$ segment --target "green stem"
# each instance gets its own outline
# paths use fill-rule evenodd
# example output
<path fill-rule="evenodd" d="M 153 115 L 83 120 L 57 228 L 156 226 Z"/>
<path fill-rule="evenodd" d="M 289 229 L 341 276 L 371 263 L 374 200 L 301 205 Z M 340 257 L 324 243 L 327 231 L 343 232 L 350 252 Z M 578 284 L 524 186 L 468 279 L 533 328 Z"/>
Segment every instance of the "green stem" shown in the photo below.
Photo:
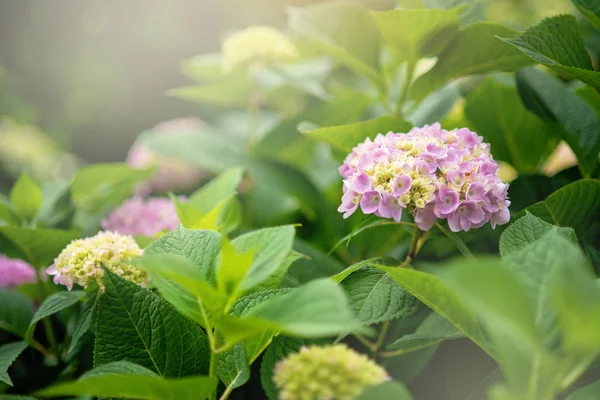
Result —
<path fill-rule="evenodd" d="M 56 341 L 50 319 L 50 317 L 46 317 L 42 319 L 43 327 L 50 346 L 50 350 L 58 360 L 58 351 Z M 39 268 L 36 268 L 36 280 L 39 298 L 42 303 L 46 298 L 46 291 L 44 286 L 44 282 L 42 281 L 40 272 Z"/>
<path fill-rule="evenodd" d="M 218 381 L 217 370 L 217 362 L 218 356 L 215 352 L 211 350 L 210 362 L 209 367 L 209 377 Z M 216 390 L 209 396 L 209 400 L 216 400 L 217 398 L 217 390 Z"/>
<path fill-rule="evenodd" d="M 377 352 L 381 347 L 384 341 L 388 331 L 390 323 L 389 319 L 388 321 L 384 322 L 379 333 L 377 340 L 375 344 L 375 351 Z"/>
<path fill-rule="evenodd" d="M 413 261 L 417 254 L 419 249 L 420 249 L 419 244 L 419 239 L 421 234 L 421 230 L 415 225 L 412 236 L 409 248 L 406 257 L 404 261 L 400 266 L 401 267 L 407 266 Z"/>
<path fill-rule="evenodd" d="M 474 259 L 474 257 L 472 253 L 465 243 L 456 235 L 444 228 L 440 223 L 436 221 L 435 223 L 436 227 L 450 239 L 465 258 Z"/>
<path fill-rule="evenodd" d="M 399 97 L 396 110 L 396 114 L 399 116 L 402 116 L 402 109 L 408 97 L 409 92 L 416 69 L 417 62 L 412 56 L 406 63 L 406 68 L 405 79 L 403 85 L 402 90 Z"/>
<path fill-rule="evenodd" d="M 372 352 L 375 353 L 376 351 L 376 344 L 371 341 L 360 334 L 355 334 L 353 335 L 364 346 Z"/>

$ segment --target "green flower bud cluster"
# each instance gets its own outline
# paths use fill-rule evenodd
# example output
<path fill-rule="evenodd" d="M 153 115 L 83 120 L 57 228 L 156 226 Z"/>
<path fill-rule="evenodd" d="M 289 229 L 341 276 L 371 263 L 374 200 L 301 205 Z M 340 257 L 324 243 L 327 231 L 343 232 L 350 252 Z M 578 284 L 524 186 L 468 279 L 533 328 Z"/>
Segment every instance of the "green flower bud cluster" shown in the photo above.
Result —
<path fill-rule="evenodd" d="M 276 365 L 274 373 L 274 381 L 279 390 L 279 399 L 284 400 L 350 400 L 360 393 L 365 387 L 390 380 L 384 369 L 363 355 L 354 351 L 343 344 L 334 345 L 321 347 L 317 346 L 303 347 L 299 352 L 290 355 Z"/>
<path fill-rule="evenodd" d="M 223 71 L 229 73 L 239 68 L 246 67 L 258 67 L 282 64 L 291 61 L 297 57 L 298 53 L 294 44 L 281 32 L 273 28 L 265 26 L 252 26 L 240 31 L 236 32 L 226 38 L 222 45 Z"/>
<path fill-rule="evenodd" d="M 54 276 L 54 283 L 65 285 L 70 291 L 74 283 L 86 288 L 91 282 L 96 281 L 102 291 L 104 290 L 103 279 L 104 273 L 102 266 L 128 280 L 144 286 L 149 280 L 146 272 L 126 263 L 141 255 L 143 251 L 131 236 L 122 235 L 112 232 L 100 232 L 92 237 L 72 241 L 60 254 L 55 260 L 54 264 L 47 269 L 47 273 Z"/>

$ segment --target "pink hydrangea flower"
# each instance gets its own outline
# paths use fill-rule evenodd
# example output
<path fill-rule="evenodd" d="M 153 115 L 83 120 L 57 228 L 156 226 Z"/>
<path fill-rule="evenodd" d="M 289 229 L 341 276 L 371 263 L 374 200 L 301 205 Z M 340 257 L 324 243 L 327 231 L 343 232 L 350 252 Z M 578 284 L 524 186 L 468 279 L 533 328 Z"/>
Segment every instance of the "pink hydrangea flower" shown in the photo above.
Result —
<path fill-rule="evenodd" d="M 207 174 L 199 168 L 190 164 L 179 160 L 157 156 L 154 152 L 144 146 L 140 143 L 135 143 L 130 149 L 126 159 L 127 164 L 131 167 L 137 169 L 145 169 L 151 167 L 156 166 L 156 170 L 151 179 L 138 187 L 137 193 L 141 195 L 152 193 L 165 193 L 170 191 L 175 192 L 195 188 L 206 178 Z M 172 133 L 198 130 L 202 123 L 201 119 L 192 117 L 171 120 L 159 124 L 152 129 L 157 133 L 167 135 Z"/>
<path fill-rule="evenodd" d="M 466 128 L 449 131 L 443 129 L 438 123 L 420 128 L 414 128 L 407 134 L 390 132 L 386 135 L 378 134 L 374 140 L 368 138 L 353 149 L 339 169 L 344 181 L 342 203 L 338 209 L 347 218 L 360 208 L 364 214 L 371 214 L 400 221 L 403 209 L 411 212 L 419 229 L 430 230 L 437 219 L 446 219 L 451 230 L 455 232 L 478 228 L 489 222 L 494 229 L 497 224 L 506 224 L 511 216 L 508 210 L 510 203 L 507 196 L 508 184 L 503 184 L 497 174 L 498 165 L 490 153 L 490 147 L 480 136 Z"/>
<path fill-rule="evenodd" d="M 36 273 L 34 268 L 23 260 L 10 258 L 0 253 L 0 288 L 11 288 L 28 283 L 34 283 L 36 280 Z"/>
<path fill-rule="evenodd" d="M 168 198 L 159 198 L 157 197 L 144 199 L 140 197 L 135 197 L 126 201 L 119 207 L 110 213 L 106 219 L 101 224 L 104 230 L 116 232 L 120 234 L 129 235 L 154 236 L 158 233 L 166 230 L 170 231 L 176 228 L 180 222 L 173 202 Z"/>

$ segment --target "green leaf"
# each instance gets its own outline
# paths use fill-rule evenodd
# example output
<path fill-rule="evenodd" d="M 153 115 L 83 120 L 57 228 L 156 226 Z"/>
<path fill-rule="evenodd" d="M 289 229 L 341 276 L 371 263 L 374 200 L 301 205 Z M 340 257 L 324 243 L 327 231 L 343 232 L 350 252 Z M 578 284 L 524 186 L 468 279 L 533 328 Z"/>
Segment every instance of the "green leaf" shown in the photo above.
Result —
<path fill-rule="evenodd" d="M 412 400 L 413 398 L 410 393 L 402 383 L 395 381 L 391 381 L 376 385 L 365 387 L 358 396 L 354 397 L 354 400 L 364 400 L 383 399 L 406 400 Z"/>
<path fill-rule="evenodd" d="M 406 335 L 388 345 L 387 350 L 392 350 L 399 355 L 419 350 L 436 345 L 444 341 L 460 339 L 466 336 L 447 320 L 438 313 L 432 312 L 423 321 L 415 331 L 414 333 Z"/>
<path fill-rule="evenodd" d="M 514 222 L 506 229 L 502 233 L 499 246 L 502 259 L 509 255 L 526 247 L 539 239 L 548 232 L 555 229 L 561 235 L 575 243 L 577 242 L 577 238 L 572 228 L 559 228 L 539 218 L 528 212 L 525 212 L 525 215 Z"/>
<path fill-rule="evenodd" d="M 305 283 L 315 279 L 324 278 L 334 275 L 344 270 L 344 265 L 308 243 L 300 239 L 296 238 L 294 244 L 294 249 L 305 256 L 295 261 L 289 268 L 282 282 L 282 287 L 298 287 Z"/>
<path fill-rule="evenodd" d="M 568 395 L 564 400 L 595 400 L 600 390 L 600 381 L 596 381 L 576 390 Z"/>
<path fill-rule="evenodd" d="M 0 346 L 0 381 L 12 386 L 12 382 L 7 372 L 7 371 L 10 366 L 16 359 L 23 350 L 28 346 L 26 342 L 22 341 L 7 344 Z"/>
<path fill-rule="evenodd" d="M 385 41 L 404 59 L 415 61 L 421 58 L 437 56 L 448 44 L 459 31 L 459 16 L 455 10 L 423 9 L 410 10 L 402 9 L 371 13 Z"/>
<path fill-rule="evenodd" d="M 123 374 L 128 375 L 142 375 L 146 376 L 159 377 L 156 373 L 146 368 L 136 364 L 126 361 L 118 361 L 105 364 L 88 371 L 82 374 L 81 379 L 107 375 Z"/>
<path fill-rule="evenodd" d="M 95 364 L 99 366 L 110 362 L 123 360 L 132 362 L 150 369 L 165 377 L 178 377 L 202 374 L 208 372 L 209 348 L 207 337 L 199 326 L 175 311 L 173 307 L 150 291 L 105 270 L 104 275 L 105 292 L 100 298 L 98 308 L 98 323 L 96 329 Z M 120 394 L 93 393 L 97 395 L 124 397 Z M 129 382 L 126 386 L 131 388 L 133 383 Z"/>
<path fill-rule="evenodd" d="M 514 46 L 537 62 L 542 64 L 560 73 L 567 74 L 573 78 L 578 79 L 600 90 L 600 73 L 593 70 L 592 64 L 584 45 L 583 39 L 580 33 L 576 18 L 571 15 L 559 15 L 545 19 L 537 25 L 533 26 L 523 33 L 513 38 L 503 38 L 504 41 Z M 498 34 L 501 38 L 503 35 Z"/>
<path fill-rule="evenodd" d="M 186 203 L 193 205 L 205 214 L 212 210 L 221 202 L 237 192 L 237 188 L 243 179 L 244 168 L 240 167 L 234 167 L 224 172 L 203 186 L 191 195 Z"/>
<path fill-rule="evenodd" d="M 386 272 L 404 288 L 410 292 L 421 301 L 449 321 L 480 347 L 490 354 L 491 350 L 488 341 L 476 316 L 469 305 L 462 300 L 440 277 L 429 273 L 406 268 L 394 268 L 379 266 L 377 267 Z"/>
<path fill-rule="evenodd" d="M 585 17 L 598 29 L 600 29 L 600 5 L 597 1 L 593 0 L 572 0 L 572 2 Z"/>
<path fill-rule="evenodd" d="M 0 201 L 0 225 L 20 225 L 20 219 L 16 213 L 14 208 L 11 204 Z"/>
<path fill-rule="evenodd" d="M 512 36 L 515 32 L 504 26 L 489 22 L 483 22 L 470 25 L 466 27 L 456 35 L 452 41 L 438 57 L 438 61 L 432 69 L 424 74 L 415 81 L 411 89 L 411 96 L 416 99 L 420 99 L 442 86 L 449 80 L 464 76 L 481 74 L 493 71 L 513 71 L 532 63 L 529 59 L 517 50 L 499 40 L 496 36 Z"/>
<path fill-rule="evenodd" d="M 217 364 L 217 373 L 222 382 L 226 385 L 228 391 L 238 388 L 247 382 L 250 377 L 250 369 L 244 348 L 243 344 L 237 344 L 230 350 L 220 355 Z"/>
<path fill-rule="evenodd" d="M 288 24 L 291 29 L 309 38 L 312 45 L 317 49 L 324 52 L 343 65 L 357 74 L 365 76 L 377 87 L 382 90 L 384 85 L 378 71 L 379 67 L 379 54 L 381 39 L 379 32 L 367 9 L 357 3 L 337 1 L 311 5 L 300 8 L 288 7 Z"/>
<path fill-rule="evenodd" d="M 519 90 L 528 108 L 539 115 L 559 122 L 565 129 L 558 131 L 576 155 L 585 174 L 590 175 L 594 172 L 598 161 L 598 153 L 600 149 L 600 123 L 599 118 L 593 107 L 567 88 L 564 84 L 557 79 L 547 74 L 532 68 L 528 68 L 517 72 L 517 82 L 519 86 Z"/>
<path fill-rule="evenodd" d="M 304 344 L 303 340 L 294 338 L 290 338 L 280 335 L 275 338 L 271 344 L 266 350 L 262 360 L 260 372 L 260 378 L 263 389 L 270 400 L 278 400 L 278 391 L 272 379 L 275 366 L 277 363 L 288 355 L 299 351 Z"/>
<path fill-rule="evenodd" d="M 0 234 L 21 252 L 27 261 L 35 267 L 48 267 L 63 249 L 72 241 L 80 237 L 79 232 L 70 230 L 46 229 L 35 229 L 16 227 L 0 227 Z"/>
<path fill-rule="evenodd" d="M 245 291 L 249 290 L 263 282 L 271 276 L 277 274 L 278 269 L 282 266 L 286 266 L 283 262 L 291 251 L 295 233 L 294 227 L 290 225 L 279 227 L 267 228 L 248 233 L 235 238 L 232 242 L 233 247 L 240 253 L 251 251 L 255 254 L 254 258 L 249 270 L 242 283 L 241 290 Z"/>
<path fill-rule="evenodd" d="M 422 126 L 440 121 L 451 111 L 461 94 L 458 84 L 451 83 L 432 93 L 422 100 L 411 113 L 407 116 L 407 120 L 415 126 Z"/>
<path fill-rule="evenodd" d="M 263 291 L 256 292 L 241 298 L 233 305 L 230 314 L 239 317 L 246 316 L 253 308 L 267 300 L 277 297 L 289 292 L 289 289 L 272 289 Z M 273 330 L 267 330 L 260 335 L 244 341 L 244 349 L 249 363 L 254 362 L 271 342 L 277 331 Z"/>
<path fill-rule="evenodd" d="M 330 280 L 315 280 L 291 292 L 266 301 L 252 309 L 247 316 L 260 318 L 279 324 L 283 333 L 295 336 L 316 338 L 331 336 L 338 334 L 356 332 L 370 332 L 353 314 L 343 290 Z"/>
<path fill-rule="evenodd" d="M 357 316 L 365 325 L 369 325 L 396 319 L 413 314 L 416 310 L 416 302 L 414 297 L 404 289 L 385 272 L 375 268 L 364 267 L 359 270 L 352 273 L 342 281 L 342 286 L 348 296 L 351 308 Z"/>
<path fill-rule="evenodd" d="M 203 124 L 199 130 L 176 132 L 166 135 L 160 132 L 148 131 L 141 134 L 137 141 L 158 155 L 183 161 L 214 173 L 218 173 L 243 163 L 246 157 L 242 142 L 236 138 L 218 131 L 216 127 L 212 127 L 207 124 Z"/>
<path fill-rule="evenodd" d="M 10 192 L 10 198 L 16 212 L 21 218 L 31 219 L 36 215 L 41 206 L 43 201 L 41 188 L 36 182 L 32 180 L 26 172 L 22 172 L 19 178 L 14 185 Z"/>
<path fill-rule="evenodd" d="M 94 319 L 99 298 L 99 291 L 94 291 L 89 294 L 88 299 L 84 302 L 76 319 L 71 341 L 68 351 L 69 354 L 74 350 L 80 340 L 89 329 Z"/>
<path fill-rule="evenodd" d="M 202 219 L 206 214 L 193 205 L 179 199 L 174 195 L 170 193 L 170 198 L 174 205 L 176 210 L 177 216 L 183 227 L 188 229 L 193 228 L 196 223 Z"/>
<path fill-rule="evenodd" d="M 480 0 L 421 0 L 415 3 L 413 0 L 398 0 L 398 3 L 404 8 L 408 8 L 423 7 L 433 9 L 454 9 L 460 14 L 461 25 L 465 26 L 469 24 L 485 20 L 486 16 L 486 4 Z"/>
<path fill-rule="evenodd" d="M 191 264 L 196 266 L 198 271 L 204 277 L 208 279 L 213 279 L 216 267 L 216 263 L 220 250 L 220 241 L 221 235 L 217 232 L 210 230 L 196 230 L 186 229 L 181 226 L 179 226 L 171 232 L 161 237 L 145 249 L 144 254 L 148 256 L 153 255 L 164 255 L 168 254 L 180 256 Z"/>
<path fill-rule="evenodd" d="M 530 206 L 525 210 L 545 221 L 558 226 L 565 227 L 570 227 L 574 229 L 579 237 L 583 239 L 596 237 L 595 236 L 600 228 L 599 220 L 600 212 L 600 180 L 584 179 L 572 183 L 560 189 L 549 196 L 543 201 Z"/>
<path fill-rule="evenodd" d="M 506 161 L 515 167 L 519 173 L 530 174 L 537 172 L 559 143 L 559 136 L 555 133 L 558 129 L 548 124 L 526 109 L 521 102 L 516 88 L 498 83 L 489 77 L 479 87 L 469 94 L 465 107 L 465 114 L 475 129 L 491 146 L 491 150 L 494 158 Z M 527 131 L 527 135 L 522 134 Z"/>
<path fill-rule="evenodd" d="M 77 290 L 73 291 L 63 291 L 55 293 L 44 300 L 34 315 L 30 323 L 30 327 L 42 319 L 63 310 L 80 301 L 86 294 L 86 292 L 81 290 Z"/>
<path fill-rule="evenodd" d="M 200 85 L 186 86 L 168 90 L 165 94 L 183 100 L 201 104 L 209 104 L 224 107 L 243 107 L 247 106 L 251 87 L 249 77 L 238 74 L 234 74 L 230 79 L 224 81 Z"/>
<path fill-rule="evenodd" d="M 358 144 L 368 138 L 374 139 L 379 132 L 384 135 L 391 131 L 394 132 L 405 132 L 412 128 L 411 124 L 399 118 L 390 116 L 384 116 L 372 120 L 351 124 L 326 127 L 310 130 L 303 130 L 299 128 L 302 133 L 315 140 L 325 142 L 336 148 L 348 153 Z"/>
<path fill-rule="evenodd" d="M 28 328 L 33 313 L 33 301 L 26 296 L 17 292 L 0 289 L 0 304 L 3 304 L 0 308 L 0 329 L 5 330 L 23 338 Z"/>
<path fill-rule="evenodd" d="M 109 374 L 82 379 L 72 382 L 58 384 L 34 393 L 34 395 L 44 397 L 71 396 L 82 396 L 86 395 L 103 398 L 119 398 L 153 400 L 169 400 L 194 399 L 203 400 L 216 390 L 218 382 L 212 378 L 201 376 L 179 379 L 164 379 L 160 377 L 141 375 L 126 374 L 122 375 Z"/>
<path fill-rule="evenodd" d="M 44 227 L 52 227 L 57 225 L 69 218 L 74 213 L 74 207 L 71 201 L 70 182 L 63 180 L 56 180 L 42 184 L 43 203 L 35 219 L 37 226 Z"/>
<path fill-rule="evenodd" d="M 153 172 L 153 169 L 141 170 L 132 169 L 123 163 L 101 163 L 84 167 L 79 170 L 73 179 L 71 186 L 71 194 L 73 202 L 79 207 L 90 213 L 95 213 L 120 204 L 132 194 L 136 184 L 150 177 Z"/>
<path fill-rule="evenodd" d="M 237 299 L 239 296 L 239 291 L 240 285 L 246 276 L 253 263 L 256 249 L 251 248 L 245 251 L 239 251 L 234 247 L 230 241 L 225 238 L 222 241 L 220 257 L 220 263 L 217 268 L 216 275 L 217 286 L 220 292 L 225 294 L 231 298 Z"/>

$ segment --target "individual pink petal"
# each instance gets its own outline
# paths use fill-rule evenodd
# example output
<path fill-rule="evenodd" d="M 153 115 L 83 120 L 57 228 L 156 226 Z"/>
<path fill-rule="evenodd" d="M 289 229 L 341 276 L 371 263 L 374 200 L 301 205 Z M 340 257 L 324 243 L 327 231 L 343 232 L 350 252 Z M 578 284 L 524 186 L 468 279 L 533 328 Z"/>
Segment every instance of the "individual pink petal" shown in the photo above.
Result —
<path fill-rule="evenodd" d="M 362 197 L 360 201 L 360 205 L 362 210 L 365 214 L 370 214 L 374 213 L 378 209 L 382 199 L 380 194 L 377 190 L 372 190 L 367 192 L 363 193 Z"/>
<path fill-rule="evenodd" d="M 412 179 L 410 176 L 406 175 L 399 175 L 396 179 L 393 184 L 393 195 L 398 197 L 403 195 L 408 192 L 411 188 L 412 184 Z"/>
<path fill-rule="evenodd" d="M 380 205 L 378 209 L 379 213 L 385 218 L 391 218 L 398 222 L 401 220 L 402 209 L 403 209 L 402 205 L 398 199 L 392 195 L 386 192 L 383 192 L 383 197 Z"/>
<path fill-rule="evenodd" d="M 454 212 L 459 204 L 459 194 L 449 188 L 445 185 L 440 185 L 440 187 L 435 205 L 435 212 L 438 217 L 444 217 Z"/>
<path fill-rule="evenodd" d="M 469 200 L 473 200 L 478 201 L 483 199 L 486 193 L 485 187 L 482 183 L 474 182 L 476 183 L 471 183 L 468 188 L 466 194 L 466 198 Z"/>

